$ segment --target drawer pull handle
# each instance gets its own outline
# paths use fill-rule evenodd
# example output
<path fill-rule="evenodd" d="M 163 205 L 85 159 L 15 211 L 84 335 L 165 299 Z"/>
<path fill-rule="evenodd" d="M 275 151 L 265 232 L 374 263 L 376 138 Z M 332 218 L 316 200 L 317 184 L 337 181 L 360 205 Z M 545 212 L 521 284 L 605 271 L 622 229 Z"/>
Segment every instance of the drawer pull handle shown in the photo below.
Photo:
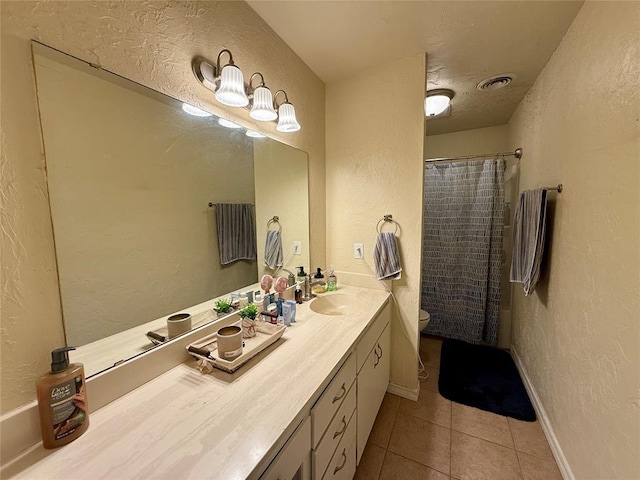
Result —
<path fill-rule="evenodd" d="M 341 393 L 337 396 L 333 398 L 332 403 L 332 404 L 340 400 L 344 397 L 346 393 L 345 382 L 343 382 L 343 383 L 341 386 Z"/>
<path fill-rule="evenodd" d="M 342 425 L 343 423 L 342 429 L 339 431 L 334 433 L 333 438 L 334 439 L 343 434 L 345 431 L 347 427 L 346 418 L 346 416 L 343 416 L 342 421 Z"/>
<path fill-rule="evenodd" d="M 343 460 L 342 464 L 334 469 L 333 475 L 334 475 L 342 469 L 343 469 L 346 464 L 347 460 L 346 452 L 346 448 L 344 448 L 342 454 Z"/>
<path fill-rule="evenodd" d="M 378 346 L 380 348 L 380 352 L 379 357 L 382 358 L 383 356 L 383 350 L 381 346 L 380 345 L 379 343 Z"/>

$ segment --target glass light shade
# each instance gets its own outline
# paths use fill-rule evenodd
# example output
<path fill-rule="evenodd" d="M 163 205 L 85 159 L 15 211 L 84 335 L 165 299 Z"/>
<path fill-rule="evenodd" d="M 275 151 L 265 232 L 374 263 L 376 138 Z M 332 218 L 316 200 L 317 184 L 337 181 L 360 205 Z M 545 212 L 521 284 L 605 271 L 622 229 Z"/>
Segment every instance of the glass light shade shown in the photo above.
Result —
<path fill-rule="evenodd" d="M 254 138 L 265 138 L 266 136 L 258 132 L 251 130 L 247 130 L 246 132 L 246 136 Z"/>
<path fill-rule="evenodd" d="M 249 115 L 256 120 L 261 121 L 270 121 L 275 120 L 278 116 L 273 106 L 273 99 L 271 91 L 267 87 L 259 86 L 253 91 L 253 105 Z"/>
<path fill-rule="evenodd" d="M 300 124 L 296 121 L 295 110 L 292 104 L 286 102 L 281 104 L 278 110 L 278 117 L 279 115 L 278 123 L 275 130 L 282 132 L 294 132 L 300 130 L 301 128 Z"/>
<path fill-rule="evenodd" d="M 226 127 L 226 128 L 237 129 L 243 128 L 243 127 L 235 123 L 230 121 L 223 118 L 219 118 L 218 121 L 219 125 Z"/>
<path fill-rule="evenodd" d="M 427 117 L 436 116 L 444 112 L 448 107 L 450 103 L 450 99 L 448 96 L 439 94 L 440 95 L 433 95 L 425 97 L 425 113 Z"/>
<path fill-rule="evenodd" d="M 182 106 L 182 110 L 188 114 L 200 117 L 207 117 L 212 116 L 212 114 L 199 108 L 183 102 Z"/>
<path fill-rule="evenodd" d="M 225 105 L 235 107 L 244 107 L 248 105 L 249 101 L 245 91 L 243 74 L 239 68 L 234 65 L 226 65 L 222 69 L 219 87 L 215 93 L 216 100 Z"/>

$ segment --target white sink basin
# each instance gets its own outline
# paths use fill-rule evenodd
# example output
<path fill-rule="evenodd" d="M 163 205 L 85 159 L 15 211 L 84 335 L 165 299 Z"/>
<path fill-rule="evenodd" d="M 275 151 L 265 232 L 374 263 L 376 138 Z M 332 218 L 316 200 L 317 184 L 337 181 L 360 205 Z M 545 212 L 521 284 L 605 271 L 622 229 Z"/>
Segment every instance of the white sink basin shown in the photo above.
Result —
<path fill-rule="evenodd" d="M 352 294 L 340 293 L 333 293 L 314 298 L 310 303 L 311 310 L 319 314 L 336 316 L 341 315 L 356 314 L 360 313 L 364 310 L 365 304 L 360 298 Z"/>

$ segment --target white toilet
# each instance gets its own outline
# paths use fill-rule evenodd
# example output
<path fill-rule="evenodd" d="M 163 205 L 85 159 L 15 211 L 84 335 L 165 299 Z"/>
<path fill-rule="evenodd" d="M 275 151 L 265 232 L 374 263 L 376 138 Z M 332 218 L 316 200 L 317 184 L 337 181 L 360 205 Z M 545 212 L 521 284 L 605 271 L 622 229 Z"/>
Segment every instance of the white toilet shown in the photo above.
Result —
<path fill-rule="evenodd" d="M 420 332 L 424 330 L 426 328 L 430 321 L 430 314 L 424 310 L 420 309 L 419 318 L 419 330 Z"/>

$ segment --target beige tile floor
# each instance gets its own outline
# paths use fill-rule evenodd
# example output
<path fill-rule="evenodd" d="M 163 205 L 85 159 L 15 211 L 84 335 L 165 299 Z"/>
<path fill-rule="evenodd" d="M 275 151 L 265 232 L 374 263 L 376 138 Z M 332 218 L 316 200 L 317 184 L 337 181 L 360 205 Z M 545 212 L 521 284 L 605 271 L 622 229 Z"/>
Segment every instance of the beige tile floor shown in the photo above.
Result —
<path fill-rule="evenodd" d="M 452 402 L 441 396 L 437 390 L 441 341 L 422 337 L 420 349 L 421 356 L 429 374 L 429 379 L 421 384 L 421 391 L 417 403 L 391 394 L 386 394 L 355 476 L 355 480 L 447 480 L 562 480 L 561 476 L 539 422 L 523 422 Z"/>

